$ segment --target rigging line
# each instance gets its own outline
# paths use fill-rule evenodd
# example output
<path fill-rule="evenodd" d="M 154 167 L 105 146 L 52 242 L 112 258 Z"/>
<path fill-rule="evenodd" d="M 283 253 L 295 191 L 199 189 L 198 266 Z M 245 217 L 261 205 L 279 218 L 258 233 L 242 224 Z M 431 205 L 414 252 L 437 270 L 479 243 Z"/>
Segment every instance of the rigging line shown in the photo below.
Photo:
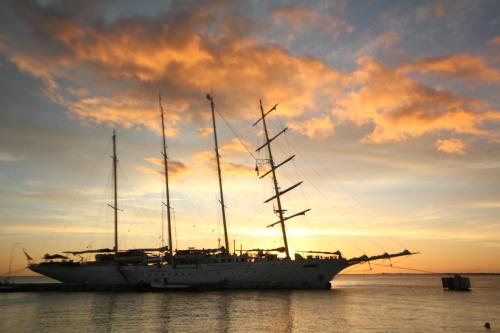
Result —
<path fill-rule="evenodd" d="M 293 146 L 297 148 L 292 151 L 297 154 L 323 183 L 328 184 L 328 183 L 308 162 L 302 155 L 299 149 L 292 144 L 285 132 L 284 138 L 289 152 Z M 300 170 L 296 169 L 296 172 L 299 172 L 305 180 L 307 180 L 324 198 L 328 203 L 334 207 L 336 207 L 338 212 L 343 216 L 347 217 L 343 212 L 339 211 L 339 208 L 331 202 L 329 198 L 324 194 L 306 174 L 301 172 Z M 277 113 L 277 120 L 269 122 L 276 128 L 280 128 L 284 126 L 280 115 Z M 361 235 L 376 247 L 380 250 L 385 251 L 383 247 L 379 243 L 372 239 L 367 236 Z M 349 202 L 345 199 L 343 199 L 341 195 L 337 194 L 339 197 L 361 216 L 362 216 L 361 212 Z M 347 235 L 347 236 L 351 242 L 360 252 L 364 253 L 357 244 L 351 236 Z M 315 230 L 310 224 L 305 221 L 309 226 L 312 230 Z M 354 227 L 355 229 L 359 231 L 359 227 Z M 281 149 L 282 152 L 287 150 L 285 149 Z"/>
<path fill-rule="evenodd" d="M 164 229 L 164 208 L 162 203 L 161 205 L 161 238 L 161 247 L 165 246 L 164 245 L 164 233 L 163 235 Z M 171 250 L 170 248 L 169 250 Z"/>
<path fill-rule="evenodd" d="M 331 202 L 324 192 L 321 191 L 309 178 L 306 174 L 301 172 L 302 171 L 297 170 L 300 175 L 311 185 L 315 188 L 318 193 L 332 206 L 336 209 L 337 213 L 341 215 L 347 219 L 350 219 L 347 215 L 334 204 Z M 359 251 L 362 253 L 366 252 L 359 247 L 353 236 L 347 234 L 343 236 L 346 236 L 350 240 L 352 245 Z M 382 250 L 383 250 L 378 243 L 368 237 L 368 236 L 360 234 L 362 238 L 363 237 L 374 244 L 377 247 Z M 317 230 L 316 229 L 305 220 L 306 224 L 313 230 Z M 355 230 L 360 231 L 360 228 L 356 227 L 357 226 L 352 226 Z"/>
<path fill-rule="evenodd" d="M 321 196 L 334 207 L 336 207 L 337 210 L 339 214 L 347 218 L 348 218 L 346 214 L 339 210 L 337 206 L 330 202 L 329 198 L 316 186 L 314 182 L 312 182 L 310 178 L 296 167 L 295 161 L 291 162 L 293 163 L 296 172 L 301 175 L 301 177 L 305 179 L 308 183 L 312 185 Z M 349 239 L 356 249 L 362 253 L 364 253 L 358 245 L 357 243 L 352 236 L 348 235 L 346 235 Z M 382 250 L 383 250 L 378 243 L 371 239 L 366 236 L 362 235 L 362 237 L 365 237 L 368 241 L 372 242 L 375 246 Z M 303 221 L 312 229 L 310 230 L 316 230 L 312 225 L 307 222 L 307 218 Z M 287 137 L 287 135 L 284 136 L 288 146 L 290 147 L 290 142 Z M 359 228 L 355 227 L 354 228 L 359 231 Z"/>
<path fill-rule="evenodd" d="M 337 213 L 343 216 L 348 219 L 352 219 L 348 217 L 346 213 L 342 211 L 342 209 L 331 201 L 329 197 L 315 184 L 307 174 L 303 172 L 296 168 L 296 171 L 321 195 L 325 200 L 329 204 L 336 209 Z M 385 249 L 377 242 L 373 239 L 365 235 L 361 234 L 361 236 L 367 240 L 380 250 L 385 251 Z M 301 159 L 308 165 L 310 169 L 314 171 L 319 178 L 325 183 L 326 181 L 319 174 L 305 159 L 300 153 L 300 151 L 296 150 Z M 349 239 L 352 245 L 354 245 L 360 252 L 364 253 L 358 245 L 352 236 L 346 235 Z M 345 202 L 361 216 L 361 212 L 357 210 L 354 206 L 345 200 L 343 200 Z M 292 145 L 285 134 L 285 139 L 289 147 Z M 358 226 L 352 225 L 352 229 L 353 228 L 358 231 L 362 231 Z M 341 199 L 342 201 L 342 197 L 337 194 Z M 295 161 L 293 166 L 296 166 Z M 333 190 L 335 193 L 337 191 Z"/>
<path fill-rule="evenodd" d="M 338 274 L 339 275 L 344 275 L 353 273 L 364 272 L 368 272 L 373 270 L 369 268 L 368 269 L 352 270 L 348 270 L 347 272 L 347 269 Z M 364 273 L 363 275 L 365 275 Z"/>
<path fill-rule="evenodd" d="M 176 222 L 176 218 L 175 209 L 172 208 L 174 227 L 175 246 L 176 248 L 175 250 L 179 249 L 178 248 L 178 240 L 177 233 Z M 171 248 L 170 250 L 172 250 Z"/>
<path fill-rule="evenodd" d="M 100 203 L 94 223 L 92 227 L 93 230 L 91 234 L 89 239 L 84 243 L 88 244 L 92 244 L 95 240 L 94 237 L 96 237 L 96 230 L 98 226 L 98 224 L 102 222 L 101 218 L 105 205 L 101 204 Z M 109 168 L 107 178 L 106 185 L 100 196 L 97 200 L 97 202 L 108 202 L 109 193 L 111 188 L 112 169 L 111 171 Z"/>
<path fill-rule="evenodd" d="M 260 221 L 264 207 L 265 206 L 261 204 L 257 205 L 256 202 L 260 201 L 260 197 L 257 196 L 257 187 L 251 187 L 254 189 L 248 191 L 248 196 L 243 197 L 247 198 L 251 197 L 254 200 L 244 200 L 245 203 L 251 205 L 251 210 L 252 214 L 246 214 L 246 217 L 242 218 L 238 225 L 241 229 L 247 227 L 249 223 L 253 222 L 257 222 L 258 217 Z M 259 184 L 263 184 L 263 182 L 258 182 Z"/>
<path fill-rule="evenodd" d="M 137 195 L 133 192 L 130 179 L 127 172 L 119 166 L 117 167 L 122 175 L 123 181 L 123 191 L 125 194 L 122 200 L 132 202 L 129 206 L 130 209 L 136 209 L 135 213 L 139 212 L 145 219 L 149 220 L 149 224 L 153 229 L 154 225 L 152 220 L 157 218 L 157 214 L 152 211 L 155 209 L 147 208 L 143 208 L 144 204 L 141 205 L 138 199 L 137 200 Z M 125 196 L 130 195 L 127 197 Z"/>
<path fill-rule="evenodd" d="M 298 148 L 296 150 L 298 155 L 321 181 L 326 185 L 330 185 L 328 181 L 322 177 L 320 173 L 310 164 L 308 162 L 303 156 Z M 346 203 L 362 217 L 362 212 L 354 206 L 352 202 L 351 202 L 345 197 L 336 191 L 333 191 L 337 194 L 340 199 Z M 365 212 L 372 216 L 377 222 L 379 228 L 386 229 L 386 227 L 380 225 L 380 219 L 374 211 L 365 205 Z M 400 246 L 405 246 L 401 242 L 394 238 L 390 236 L 386 235 L 386 237 L 396 243 Z M 356 197 L 354 193 L 350 194 Z M 332 189 L 334 187 L 330 186 Z"/>
<path fill-rule="evenodd" d="M 212 220 L 208 219 L 208 226 L 206 223 L 198 225 L 198 221 L 206 221 L 206 213 L 204 218 L 202 217 L 200 208 L 205 209 L 207 212 L 210 208 L 204 204 L 203 199 L 200 203 L 199 199 L 196 200 L 200 204 L 192 204 L 196 201 L 186 192 L 179 192 L 178 195 L 180 198 L 188 207 L 184 207 L 184 210 L 182 210 L 183 206 L 179 206 L 180 211 L 189 212 L 188 219 L 189 223 L 186 226 L 190 225 L 195 228 L 199 228 L 201 230 L 205 230 L 208 228 L 209 231 L 204 240 L 210 240 L 210 232 L 211 228 Z M 196 215 L 194 219 L 192 217 L 193 214 Z M 178 246 L 178 241 L 176 240 L 176 246 Z M 175 234 L 176 239 L 177 239 L 177 234 Z M 174 214 L 176 212 L 173 210 Z M 176 229 L 176 224 L 174 226 Z"/>
<path fill-rule="evenodd" d="M 135 215 L 141 218 L 149 224 L 149 235 L 157 239 L 159 233 L 154 231 L 157 227 L 153 221 L 156 221 L 157 216 L 154 212 L 153 214 L 152 209 L 145 210 L 138 200 L 132 189 L 131 182 L 127 172 L 118 164 L 118 168 L 122 177 L 122 192 L 124 192 L 126 197 L 127 193 L 131 193 L 129 197 L 121 200 L 126 200 L 130 202 L 128 206 L 130 211 L 129 216 Z M 129 232 L 123 236 L 123 241 L 130 246 L 131 238 L 134 245 L 136 238 L 132 238 Z M 130 220 L 128 225 L 129 227 L 129 231 L 136 232 L 137 222 Z"/>
<path fill-rule="evenodd" d="M 253 153 L 250 150 L 241 138 L 236 132 L 230 124 L 222 115 L 218 110 L 215 110 L 216 112 L 219 116 L 224 122 L 228 127 L 236 138 L 237 138 L 240 143 L 244 148 L 251 156 L 256 162 L 257 160 L 257 159 Z"/>
<path fill-rule="evenodd" d="M 271 126 L 274 127 L 284 127 L 283 122 L 280 115 L 278 113 L 277 118 L 278 116 L 278 121 L 274 122 L 270 121 Z M 329 201 L 324 193 L 317 188 L 314 184 L 314 183 L 309 180 L 309 177 L 305 177 L 322 196 L 329 202 Z M 352 244 L 361 252 L 363 252 L 351 236 L 347 236 L 351 241 Z M 369 238 L 365 236 L 366 238 L 367 239 L 377 247 L 382 250 L 384 249 L 376 242 L 372 239 Z M 287 135 L 284 135 L 286 143 L 287 143 L 288 152 L 287 153 L 290 151 L 291 147 L 290 141 L 288 139 Z M 303 221 L 313 230 L 315 230 L 308 222 L 307 220 Z M 306 161 L 306 162 L 313 171 L 317 174 L 316 170 L 313 169 Z M 282 152 L 287 150 L 280 149 Z M 354 209 L 356 208 L 351 205 L 350 206 Z M 305 160 L 300 154 L 301 158 Z M 297 167 L 295 170 L 297 174 Z M 319 175 L 320 179 L 322 179 L 321 175 L 320 177 Z M 299 152 L 298 149 L 297 152 Z M 359 210 L 358 213 L 360 213 Z"/>
<path fill-rule="evenodd" d="M 106 184 L 100 195 L 97 199 L 97 202 L 102 203 L 98 206 L 97 215 L 94 220 L 94 223 L 92 227 L 92 232 L 90 236 L 90 240 L 84 241 L 82 240 L 81 244 L 84 244 L 80 247 L 85 248 L 90 244 L 90 245 L 95 242 L 94 238 L 96 237 L 96 232 L 98 225 L 102 223 L 101 217 L 106 205 L 101 204 L 104 202 L 109 202 L 108 198 L 111 191 L 112 175 L 112 168 L 106 167 L 107 173 L 106 180 Z M 105 154 L 109 151 L 109 146 L 104 146 L 102 151 L 100 155 L 96 156 L 96 159 L 92 165 L 95 166 L 98 160 L 97 159 L 101 156 Z"/>
<path fill-rule="evenodd" d="M 80 198 L 82 197 L 87 182 L 91 175 L 95 175 L 95 168 L 92 168 L 98 164 L 99 166 L 98 161 L 102 159 L 102 155 L 104 155 L 109 149 L 109 144 L 104 146 L 99 153 L 95 155 L 95 159 L 92 164 L 88 164 L 94 166 L 90 168 L 89 167 L 83 175 L 82 180 L 79 185 L 76 191 L 71 191 L 68 196 L 69 200 L 67 202 L 70 207 L 75 207 L 74 202 L 81 202 Z M 42 252 L 57 234 L 64 234 L 69 225 L 68 223 L 64 223 L 60 229 L 58 233 L 52 233 L 46 237 L 44 241 L 39 248 L 38 252 Z M 62 213 L 58 214 L 58 218 L 52 223 L 58 227 L 62 224 L 63 220 L 71 214 L 68 213 Z M 56 243 L 61 239 L 59 237 Z"/>
<path fill-rule="evenodd" d="M 391 268 L 402 269 L 406 270 L 419 272 L 431 274 L 440 274 L 436 272 L 435 272 L 418 269 L 411 268 L 398 266 L 391 265 L 387 265 L 381 264 L 371 263 L 371 265 L 375 265 L 378 266 Z"/>
<path fill-rule="evenodd" d="M 358 266 L 357 265 L 353 265 L 348 267 L 339 273 L 339 275 L 352 274 L 350 273 L 359 272 L 364 272 L 371 271 L 373 270 L 369 265 L 369 268 L 365 269 L 353 270 L 352 268 L 356 266 Z M 367 264 L 365 263 L 359 263 L 360 266 L 365 265 Z"/>
<path fill-rule="evenodd" d="M 10 271 L 10 272 L 8 271 L 4 273 L 0 274 L 0 276 L 8 276 L 10 273 L 10 275 L 22 272 L 23 271 L 27 270 L 27 267 L 23 267 L 21 268 L 15 269 Z M 16 276 L 10 276 L 11 278 Z"/>
<path fill-rule="evenodd" d="M 164 229 L 164 206 L 167 206 L 166 209 L 169 210 L 172 208 L 168 206 L 163 203 L 166 203 L 166 187 L 162 186 L 162 191 L 160 203 L 161 207 L 161 247 L 165 246 Z M 169 244 L 169 250 L 171 254 L 172 252 L 172 244 Z"/>
<path fill-rule="evenodd" d="M 293 170 L 295 174 L 295 179 L 307 178 L 303 176 L 303 175 L 297 167 L 295 160 L 292 160 L 291 163 L 293 166 Z M 288 151 L 284 150 L 281 151 L 285 151 L 286 155 L 293 155 L 289 140 L 287 139 L 288 134 L 284 133 L 284 137 L 287 144 Z M 305 193 L 304 187 L 301 187 L 299 191 L 301 192 L 302 196 L 302 201 L 305 201 L 307 207 L 310 207 L 308 198 Z M 318 230 L 314 228 L 308 221 L 307 216 L 304 216 L 304 218 L 299 220 L 304 222 L 312 231 Z M 327 244 L 323 238 L 324 237 L 319 237 L 319 240 L 322 246 L 326 248 L 329 248 L 328 244 Z M 364 252 L 355 244 L 353 245 L 361 252 Z M 285 175 L 284 175 L 287 180 L 291 180 Z M 350 240 L 354 243 L 352 239 Z"/>
<path fill-rule="evenodd" d="M 321 181 L 324 184 L 328 185 L 329 183 L 307 160 L 307 159 L 303 157 L 301 152 L 298 148 L 292 149 L 292 145 L 289 139 L 288 140 L 288 135 L 284 135 L 288 150 L 296 153 L 313 172 Z M 301 172 L 303 176 L 324 198 L 328 202 L 335 207 L 325 194 L 311 181 L 311 179 Z M 346 203 L 362 217 L 362 212 L 355 207 L 352 203 L 345 199 L 340 194 L 336 194 L 340 199 Z M 278 113 L 276 114 L 278 126 L 281 127 L 285 126 L 281 115 Z M 376 241 L 372 240 L 365 236 L 370 242 L 380 249 L 383 250 L 383 249 Z M 368 212 L 370 215 L 375 216 L 374 212 Z M 395 242 L 399 244 L 398 245 L 402 246 L 401 242 Z M 336 193 L 338 191 L 332 190 Z M 295 166 L 295 161 L 293 161 L 293 162 Z M 330 188 L 334 188 L 331 185 Z"/>
<path fill-rule="evenodd" d="M 299 149 L 295 149 L 296 153 L 313 172 L 324 184 L 328 185 L 330 183 L 320 175 L 318 171 L 304 158 Z M 341 195 L 334 190 L 332 186 L 330 186 L 340 199 L 344 202 L 355 211 L 361 217 L 363 216 L 362 212 L 358 209 L 349 201 Z M 313 187 L 333 206 L 334 206 L 325 194 L 311 181 L 309 177 L 304 174 L 304 176 Z M 371 239 L 366 236 L 369 241 L 381 250 L 385 250 L 378 243 Z M 393 237 L 386 236 L 394 242 L 401 246 L 404 245 L 400 242 L 396 241 Z M 373 215 L 376 215 L 372 212 L 367 212 L 380 222 L 380 220 Z M 287 137 L 284 138 L 288 141 Z"/>
<path fill-rule="evenodd" d="M 204 220 L 201 213 L 200 208 L 203 204 L 193 204 L 195 201 L 189 194 L 187 191 L 182 193 L 182 191 L 177 194 L 184 203 L 189 206 L 188 208 L 190 212 L 190 213 L 194 213 L 197 216 L 199 220 Z M 198 198 L 198 202 L 200 201 Z"/>
<path fill-rule="evenodd" d="M 264 182 L 257 182 L 258 186 L 256 187 L 254 186 L 250 188 L 254 190 L 248 190 L 248 196 L 244 196 L 245 198 L 252 197 L 254 200 L 244 200 L 245 203 L 251 205 L 251 210 L 255 214 L 247 214 L 247 217 L 240 221 L 239 226 L 244 228 L 250 224 L 254 224 L 257 222 L 257 218 L 261 219 L 260 218 L 264 209 L 264 205 L 259 204 L 259 205 L 255 204 L 260 200 L 260 196 L 257 195 L 258 190 L 257 189 L 259 185 L 261 190 L 259 193 L 263 191 L 264 186 Z"/>

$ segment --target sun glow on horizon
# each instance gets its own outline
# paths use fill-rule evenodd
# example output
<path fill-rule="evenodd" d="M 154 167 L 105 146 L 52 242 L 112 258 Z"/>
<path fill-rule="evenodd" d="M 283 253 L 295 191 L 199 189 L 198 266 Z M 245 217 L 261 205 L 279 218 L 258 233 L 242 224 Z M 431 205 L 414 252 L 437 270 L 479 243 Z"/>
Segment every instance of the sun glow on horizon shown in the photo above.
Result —
<path fill-rule="evenodd" d="M 280 3 L 200 2 L 105 3 L 88 6 L 77 3 L 65 7 L 52 0 L 24 2 L 6 1 L 0 4 L 0 189 L 0 273 L 7 272 L 13 244 L 13 272 L 26 264 L 22 248 L 35 257 L 66 250 L 111 247 L 113 240 L 111 173 L 111 128 L 117 129 L 119 164 L 119 237 L 123 248 L 161 246 L 162 204 L 164 194 L 158 92 L 162 93 L 165 113 L 176 248 L 199 247 L 214 248 L 223 237 L 209 105 L 205 97 L 207 91 L 214 95 L 230 243 L 235 239 L 237 248 L 274 248 L 282 246 L 281 229 L 265 227 L 277 220 L 272 203 L 262 203 L 274 193 L 269 177 L 259 180 L 254 167 L 268 157 L 254 150 L 264 143 L 262 129 L 251 125 L 260 117 L 259 99 L 267 110 L 278 102 L 277 111 L 268 117 L 271 137 L 287 126 L 288 131 L 273 142 L 276 164 L 295 154 L 295 158 L 277 171 L 281 190 L 303 180 L 304 184 L 282 197 L 288 215 L 310 208 L 308 214 L 286 222 L 291 250 L 340 251 L 347 257 L 413 250 L 422 254 L 373 267 L 374 272 L 400 272 L 396 266 L 431 272 L 455 271 L 500 272 L 500 177 L 500 103 L 497 94 L 500 83 L 500 39 L 497 19 L 492 16 L 500 7 L 495 1 L 475 2 L 364 3 L 327 2 Z M 260 165 L 260 176 L 267 167 Z"/>

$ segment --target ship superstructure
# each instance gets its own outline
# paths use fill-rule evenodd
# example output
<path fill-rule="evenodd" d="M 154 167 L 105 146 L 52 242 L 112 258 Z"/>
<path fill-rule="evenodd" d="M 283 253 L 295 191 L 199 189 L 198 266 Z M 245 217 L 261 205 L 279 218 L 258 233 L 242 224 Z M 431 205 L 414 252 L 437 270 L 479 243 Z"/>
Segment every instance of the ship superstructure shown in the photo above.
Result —
<path fill-rule="evenodd" d="M 80 283 L 92 285 L 124 285 L 151 288 L 161 290 L 185 288 L 190 289 L 256 288 L 263 289 L 331 289 L 330 282 L 339 272 L 352 265 L 380 259 L 387 259 L 414 254 L 407 250 L 392 254 L 385 253 L 381 255 L 369 257 L 365 255 L 360 257 L 348 259 L 343 257 L 340 251 L 331 252 L 319 251 L 304 251 L 302 256 L 299 252 L 291 258 L 287 240 L 286 221 L 298 216 L 304 215 L 311 209 L 306 209 L 286 216 L 281 197 L 303 183 L 299 182 L 283 190 L 279 186 L 276 170 L 293 159 L 295 154 L 276 165 L 272 151 L 272 142 L 286 132 L 286 128 L 271 137 L 266 122 L 266 117 L 277 108 L 277 104 L 266 112 L 260 100 L 260 117 L 252 126 L 262 125 L 265 141 L 256 151 L 267 150 L 265 162 L 269 167 L 260 177 L 272 176 L 274 195 L 264 202 L 275 202 L 277 207 L 273 211 L 280 219 L 267 227 L 281 226 L 283 246 L 272 249 L 262 249 L 240 250 L 239 254 L 229 252 L 228 224 L 226 219 L 218 143 L 214 100 L 212 95 L 207 94 L 211 111 L 221 210 L 224 233 L 224 245 L 214 249 L 199 249 L 173 250 L 172 237 L 167 148 L 165 136 L 164 110 L 160 99 L 160 105 L 166 197 L 168 245 L 163 247 L 163 225 L 162 229 L 162 247 L 156 248 L 118 250 L 118 220 L 116 135 L 113 131 L 113 154 L 114 204 L 110 205 L 114 212 L 114 249 L 107 249 L 76 251 L 67 251 L 62 255 L 46 255 L 42 263 L 30 263 L 28 267 L 34 271 L 65 283 Z M 90 253 L 95 254 L 95 260 L 86 262 L 71 260 L 65 255 L 77 256 Z"/>

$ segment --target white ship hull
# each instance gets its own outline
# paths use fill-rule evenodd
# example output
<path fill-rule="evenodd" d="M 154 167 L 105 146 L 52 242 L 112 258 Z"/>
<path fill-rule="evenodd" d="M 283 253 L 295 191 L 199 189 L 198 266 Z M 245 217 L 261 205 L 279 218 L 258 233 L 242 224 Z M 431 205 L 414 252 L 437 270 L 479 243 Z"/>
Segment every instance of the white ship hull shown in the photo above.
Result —
<path fill-rule="evenodd" d="M 122 266 L 111 264 L 97 264 L 93 263 L 69 265 L 60 265 L 55 263 L 30 265 L 31 270 L 65 283 L 71 283 L 95 285 L 117 285 L 144 286 L 161 289 L 195 288 L 228 289 L 245 289 L 249 288 L 266 289 L 329 289 L 331 280 L 341 271 L 350 265 L 348 261 L 343 259 L 308 259 L 306 260 L 288 260 L 218 263 L 207 263 L 196 265 L 180 265 L 175 267 L 171 265 L 156 266 L 152 265 L 136 265 Z"/>

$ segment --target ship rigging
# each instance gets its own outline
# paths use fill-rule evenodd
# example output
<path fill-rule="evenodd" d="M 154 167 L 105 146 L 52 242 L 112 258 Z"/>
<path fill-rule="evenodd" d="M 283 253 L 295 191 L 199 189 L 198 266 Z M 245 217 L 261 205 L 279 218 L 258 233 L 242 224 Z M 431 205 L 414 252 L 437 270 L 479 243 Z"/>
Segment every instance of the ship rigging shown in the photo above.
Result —
<path fill-rule="evenodd" d="M 297 251 L 292 260 L 287 237 L 286 222 L 296 217 L 305 215 L 310 208 L 285 216 L 286 211 L 283 207 L 282 196 L 301 185 L 302 181 L 282 190 L 278 184 L 277 169 L 294 159 L 294 154 L 276 165 L 272 150 L 272 142 L 286 132 L 287 127 L 271 137 L 265 117 L 277 110 L 277 104 L 265 112 L 262 101 L 259 101 L 260 117 L 252 126 L 262 123 L 265 142 L 255 150 L 259 152 L 265 148 L 267 152 L 266 164 L 270 167 L 259 178 L 271 175 L 274 194 L 263 203 L 275 202 L 278 207 L 273 209 L 279 220 L 266 226 L 271 228 L 277 225 L 281 227 L 283 246 L 270 249 L 258 249 L 242 250 L 236 255 L 236 248 L 230 251 L 222 178 L 215 112 L 215 103 L 212 94 L 206 94 L 210 106 L 218 181 L 219 197 L 224 235 L 224 245 L 214 249 L 203 249 L 189 248 L 185 250 L 173 249 L 169 175 L 164 113 L 161 96 L 159 94 L 159 102 L 162 136 L 163 160 L 166 202 L 161 203 L 167 208 L 167 222 L 168 246 L 163 245 L 163 223 L 161 247 L 120 250 L 118 240 L 118 203 L 116 133 L 113 129 L 113 205 L 109 205 L 114 211 L 114 247 L 95 250 L 67 251 L 62 253 L 78 257 L 83 254 L 95 254 L 95 261 L 75 261 L 61 255 L 45 255 L 43 262 L 38 263 L 30 262 L 28 266 L 31 270 L 63 282 L 96 285 L 123 285 L 133 287 L 146 287 L 155 289 L 204 288 L 216 289 L 227 288 L 289 289 L 300 288 L 327 289 L 331 287 L 330 281 L 340 272 L 350 266 L 375 260 L 388 260 L 397 257 L 415 254 L 407 250 L 392 254 L 386 253 L 374 256 L 365 255 L 349 259 L 345 258 L 340 251 Z M 283 258 L 278 257 L 277 253 L 285 253 Z"/>

